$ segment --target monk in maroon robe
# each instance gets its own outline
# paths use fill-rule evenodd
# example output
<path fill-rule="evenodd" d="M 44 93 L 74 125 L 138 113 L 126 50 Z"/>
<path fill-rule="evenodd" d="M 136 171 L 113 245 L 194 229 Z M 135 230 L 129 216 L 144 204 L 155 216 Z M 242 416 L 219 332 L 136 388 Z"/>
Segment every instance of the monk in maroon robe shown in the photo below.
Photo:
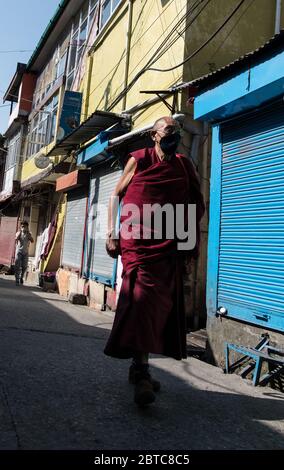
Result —
<path fill-rule="evenodd" d="M 198 177 L 191 161 L 176 152 L 180 139 L 179 124 L 170 117 L 163 117 L 156 122 L 151 132 L 151 136 L 155 143 L 155 147 L 142 149 L 131 154 L 114 192 L 109 206 L 107 250 L 110 256 L 116 257 L 119 248 L 123 263 L 122 283 L 113 327 L 104 353 L 112 357 L 133 359 L 129 372 L 129 381 L 135 384 L 134 400 L 138 405 L 143 406 L 155 401 L 155 392 L 160 389 L 160 383 L 152 378 L 149 372 L 148 357 L 149 353 L 161 354 L 179 360 L 186 357 L 186 330 L 182 274 L 185 252 L 179 250 L 178 236 L 168 237 L 166 223 L 175 224 L 175 217 L 163 222 L 159 236 L 150 223 L 155 215 L 155 209 L 145 223 L 145 204 L 158 208 L 169 204 L 173 209 L 174 216 L 178 204 L 184 207 L 184 229 L 188 226 L 187 210 L 188 204 L 196 204 L 196 220 L 196 245 L 187 253 L 188 257 L 196 257 L 198 253 L 199 235 L 199 222 L 204 212 L 204 203 L 200 190 Z M 115 197 L 123 200 L 120 221 L 120 237 L 117 241 L 115 230 L 115 216 L 114 203 Z M 131 213 L 123 210 L 133 204 L 137 209 Z"/>

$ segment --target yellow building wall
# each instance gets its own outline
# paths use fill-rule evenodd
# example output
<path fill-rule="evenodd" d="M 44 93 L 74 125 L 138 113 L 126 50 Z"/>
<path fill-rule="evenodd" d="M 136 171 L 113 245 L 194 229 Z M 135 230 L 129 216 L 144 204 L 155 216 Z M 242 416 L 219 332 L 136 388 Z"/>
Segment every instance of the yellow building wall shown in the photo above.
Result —
<path fill-rule="evenodd" d="M 134 0 L 129 63 L 128 85 L 146 65 L 151 58 L 155 59 L 152 66 L 159 69 L 174 67 L 199 48 L 221 25 L 239 4 L 240 0 L 212 0 L 207 3 L 203 2 L 195 9 L 196 0 Z M 174 84 L 195 79 L 235 60 L 242 55 L 259 47 L 274 35 L 276 0 L 245 0 L 229 21 L 208 44 L 189 61 L 172 71 L 162 72 L 149 70 L 142 74 L 128 92 L 125 107 L 127 109 L 156 96 L 139 93 L 142 90 L 165 90 Z M 126 41 L 128 22 L 128 0 L 124 0 L 110 20 L 108 25 L 100 34 L 96 40 L 89 59 L 86 76 L 83 82 L 85 118 L 97 109 L 107 110 L 124 87 Z M 154 120 L 158 117 L 170 113 L 166 106 L 161 102 L 149 107 L 134 117 L 134 127 L 139 127 Z M 110 110 L 119 113 L 123 110 L 123 100 Z M 167 50 L 160 58 L 156 57 L 162 49 L 166 39 Z M 284 6 L 282 6 L 281 25 L 284 26 Z"/>
<path fill-rule="evenodd" d="M 208 44 L 194 57 L 184 66 L 183 77 L 184 81 L 188 81 L 209 73 L 232 62 L 245 54 L 258 48 L 267 41 L 274 35 L 275 26 L 276 0 L 245 0 L 229 21 Z M 211 37 L 239 4 L 241 0 L 211 0 L 208 5 L 204 7 L 202 13 L 198 18 L 187 30 L 186 35 L 186 45 L 184 53 L 186 58 L 193 53 L 198 47 Z M 284 5 L 282 1 L 281 23 L 284 27 Z M 187 4 L 192 5 L 192 0 Z"/>
<path fill-rule="evenodd" d="M 85 96 L 84 100 L 89 99 L 88 114 L 93 113 L 96 109 L 107 110 L 124 87 L 124 80 L 126 60 L 126 41 L 128 21 L 128 1 L 124 1 L 113 17 L 107 29 L 101 37 L 97 38 L 94 50 L 92 51 L 93 61 L 90 73 L 90 91 L 89 96 Z M 186 10 L 186 0 L 172 0 L 168 2 L 153 0 L 134 0 L 133 5 L 133 12 L 128 82 L 129 84 L 137 73 L 143 68 L 158 49 L 175 24 Z M 156 95 L 141 95 L 140 90 L 165 89 L 177 82 L 181 75 L 181 70 L 163 74 L 157 72 L 147 71 L 137 81 L 127 95 L 126 107 L 129 108 Z M 183 59 L 183 49 L 184 39 L 180 36 L 176 42 L 154 66 L 167 67 Z M 143 122 L 154 118 L 150 115 L 169 114 L 169 111 L 164 104 L 159 103 L 154 110 L 145 114 L 136 123 L 143 126 Z M 111 111 L 120 113 L 123 109 L 123 99 Z M 86 84 L 89 77 L 85 77 Z"/>
<path fill-rule="evenodd" d="M 22 167 L 21 176 L 21 182 L 23 182 L 35 176 L 36 176 L 42 172 L 44 172 L 47 170 L 39 169 L 35 164 L 35 160 L 36 156 L 41 154 L 46 155 L 51 148 L 53 147 L 54 143 L 53 143 L 48 146 L 43 148 L 35 155 L 24 162 Z M 51 162 L 58 162 L 58 157 L 49 157 Z"/>
<path fill-rule="evenodd" d="M 124 56 L 126 40 L 127 16 L 127 2 L 124 1 L 112 17 L 106 30 L 102 31 L 103 34 L 97 38 L 94 51 L 92 52 L 93 62 L 89 70 L 90 80 L 89 93 L 83 97 L 83 108 L 86 100 L 88 100 L 88 115 L 97 109 L 106 110 L 115 96 L 120 91 L 122 87 L 125 64 L 125 56 Z M 86 88 L 88 78 L 86 75 L 85 80 L 85 86 Z"/>

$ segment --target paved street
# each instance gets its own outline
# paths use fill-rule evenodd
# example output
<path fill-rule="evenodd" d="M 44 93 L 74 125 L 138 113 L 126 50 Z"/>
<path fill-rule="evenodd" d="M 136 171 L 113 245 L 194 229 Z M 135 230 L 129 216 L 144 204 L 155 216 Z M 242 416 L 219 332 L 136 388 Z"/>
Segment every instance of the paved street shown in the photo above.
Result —
<path fill-rule="evenodd" d="M 155 404 L 144 410 L 138 409 L 133 402 L 133 388 L 126 381 L 129 362 L 104 357 L 103 350 L 112 320 L 112 314 L 93 311 L 85 307 L 71 305 L 56 294 L 43 292 L 37 287 L 30 285 L 15 287 L 12 276 L 0 276 L 0 449 L 147 449 L 151 450 L 166 449 L 284 449 L 284 395 L 269 388 L 253 388 L 250 382 L 242 380 L 238 375 L 224 375 L 222 370 L 193 358 L 179 362 L 161 357 L 155 357 L 152 361 L 154 374 L 162 383 L 162 390 L 158 395 Z"/>

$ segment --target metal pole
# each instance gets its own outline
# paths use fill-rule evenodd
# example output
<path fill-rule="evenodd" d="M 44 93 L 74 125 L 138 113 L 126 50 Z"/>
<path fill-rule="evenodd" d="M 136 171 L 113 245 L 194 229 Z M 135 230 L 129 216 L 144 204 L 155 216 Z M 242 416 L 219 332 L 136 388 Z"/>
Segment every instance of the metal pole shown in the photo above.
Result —
<path fill-rule="evenodd" d="M 126 41 L 126 52 L 125 65 L 124 84 L 123 86 L 126 90 L 128 83 L 129 66 L 130 56 L 131 41 L 132 31 L 132 24 L 133 8 L 133 4 L 132 0 L 129 0 L 128 5 L 128 23 Z M 125 109 L 126 105 L 127 95 L 127 93 L 125 93 L 123 99 L 122 105 L 122 109 Z"/>
<path fill-rule="evenodd" d="M 276 0 L 276 4 L 275 19 L 275 34 L 279 34 L 280 33 L 281 25 L 281 0 Z"/>

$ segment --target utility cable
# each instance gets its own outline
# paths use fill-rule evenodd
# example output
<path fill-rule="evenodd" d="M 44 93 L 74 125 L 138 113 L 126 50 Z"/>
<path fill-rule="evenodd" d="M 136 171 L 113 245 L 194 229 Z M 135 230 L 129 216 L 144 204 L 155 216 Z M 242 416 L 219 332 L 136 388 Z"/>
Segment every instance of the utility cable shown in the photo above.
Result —
<path fill-rule="evenodd" d="M 111 105 L 106 109 L 109 111 L 115 107 L 118 103 L 137 81 L 150 67 L 154 63 L 165 53 L 170 49 L 167 43 L 169 39 L 171 39 L 173 34 L 179 25 L 183 23 L 186 18 L 191 15 L 196 8 L 202 4 L 204 0 L 200 1 L 195 3 L 191 9 L 184 15 L 172 29 L 166 37 L 159 46 L 159 47 L 148 61 L 144 67 L 138 72 L 128 85 L 118 96 Z M 192 24 L 208 4 L 212 0 L 208 0 L 203 8 L 198 12 L 190 23 L 186 25 L 184 31 Z M 178 33 L 176 39 L 171 41 L 171 45 L 179 39 L 180 39 L 180 35 Z M 166 46 L 166 50 L 162 49 Z"/>
<path fill-rule="evenodd" d="M 166 69 L 161 69 L 149 67 L 143 68 L 134 78 L 130 83 L 128 87 L 124 90 L 121 93 L 114 101 L 109 107 L 108 110 L 111 110 L 122 98 L 124 96 L 123 93 L 127 93 L 128 91 L 135 83 L 140 77 L 142 75 L 147 71 L 155 71 L 164 72 L 171 71 L 183 65 L 191 59 L 201 51 L 220 31 L 230 20 L 235 14 L 246 0 L 241 0 L 231 13 L 215 32 L 197 49 L 189 56 L 185 60 L 173 67 Z"/>
<path fill-rule="evenodd" d="M 246 0 L 241 0 L 234 10 L 231 13 L 215 32 L 197 49 L 185 59 L 181 62 L 173 67 L 165 69 L 151 68 L 153 67 L 146 69 L 149 71 L 168 72 L 174 70 L 179 67 L 183 65 L 191 59 L 196 55 L 210 42 L 214 39 L 214 38 L 223 28 L 230 20 L 235 14 L 241 6 Z"/>
<path fill-rule="evenodd" d="M 31 52 L 34 50 L 0 50 L 0 53 L 22 53 Z"/>

